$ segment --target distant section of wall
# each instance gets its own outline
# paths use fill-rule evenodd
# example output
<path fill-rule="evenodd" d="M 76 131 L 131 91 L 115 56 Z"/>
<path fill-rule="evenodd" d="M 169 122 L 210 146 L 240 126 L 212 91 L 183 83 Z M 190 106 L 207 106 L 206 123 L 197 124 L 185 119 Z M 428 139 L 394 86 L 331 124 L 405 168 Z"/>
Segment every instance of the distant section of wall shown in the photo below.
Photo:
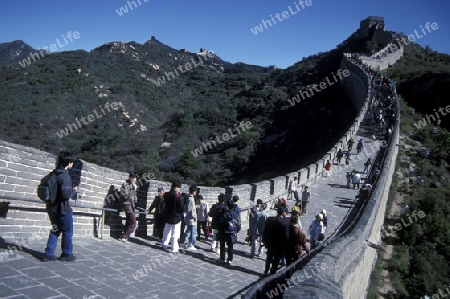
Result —
<path fill-rule="evenodd" d="M 283 294 L 283 298 L 302 298 L 306 299 L 321 298 L 366 298 L 370 276 L 377 258 L 377 251 L 369 244 L 379 244 L 381 240 L 381 233 L 388 196 L 398 152 L 400 113 L 400 106 L 397 99 L 396 115 L 397 119 L 389 146 L 386 153 L 386 158 L 381 166 L 382 172 L 374 188 L 370 199 L 361 217 L 351 232 L 344 236 L 335 239 L 314 258 L 314 265 L 327 265 L 327 271 L 318 271 L 317 275 L 311 276 L 305 280 L 286 290 Z M 362 90 L 366 87 L 365 83 L 368 76 L 362 69 L 356 70 L 357 66 L 352 67 L 350 62 L 345 54 L 341 67 L 345 66 L 352 70 L 352 77 L 354 84 L 358 83 L 357 76 L 361 76 L 360 81 L 361 87 L 354 86 L 356 90 Z M 357 98 L 358 91 L 348 96 Z M 300 270 L 297 277 L 304 276 Z M 347 91 L 351 88 L 343 86 Z M 366 97 L 371 97 L 369 92 Z"/>
<path fill-rule="evenodd" d="M 404 47 L 402 45 L 400 48 L 393 52 L 387 51 L 379 58 L 372 57 L 360 56 L 360 58 L 364 64 L 365 64 L 369 66 L 374 69 L 384 70 L 396 63 L 403 55 L 404 51 Z"/>
<path fill-rule="evenodd" d="M 362 69 L 358 67 L 351 62 L 344 56 L 344 57 L 341 61 L 340 69 L 348 69 L 350 72 L 350 76 L 347 77 L 346 80 L 341 80 L 340 84 L 342 88 L 356 109 L 360 110 L 364 104 L 369 92 L 368 88 L 370 84 L 369 79 Z"/>

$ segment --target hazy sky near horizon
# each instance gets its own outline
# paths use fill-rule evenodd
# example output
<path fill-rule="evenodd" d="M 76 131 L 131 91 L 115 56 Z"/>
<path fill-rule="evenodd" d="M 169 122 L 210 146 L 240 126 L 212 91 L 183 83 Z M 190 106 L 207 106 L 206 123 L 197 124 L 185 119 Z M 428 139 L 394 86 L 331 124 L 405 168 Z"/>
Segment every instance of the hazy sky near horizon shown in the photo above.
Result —
<path fill-rule="evenodd" d="M 57 45 L 56 51 L 83 49 L 89 51 L 105 43 L 113 41 L 134 41 L 142 44 L 154 36 L 161 42 L 175 49 L 185 48 L 192 52 L 197 52 L 202 47 L 214 52 L 223 59 L 232 63 L 239 62 L 264 66 L 273 65 L 284 68 L 289 66 L 312 54 L 329 51 L 334 48 L 359 28 L 360 21 L 370 16 L 384 17 L 387 30 L 402 32 L 407 35 L 418 32 L 421 37 L 415 41 L 422 46 L 428 45 L 435 51 L 450 54 L 450 1 L 446 0 L 420 1 L 416 0 L 384 0 L 370 1 L 344 0 L 340 1 L 322 0 L 294 0 L 230 1 L 214 2 L 202 0 L 197 1 L 115 0 L 40 1 L 24 0 L 2 1 L 0 24 L 1 29 L 0 43 L 21 40 L 36 49 L 53 44 Z M 424 35 L 420 26 L 424 27 L 427 22 L 438 24 L 438 28 Z M 79 38 L 67 39 L 69 31 L 79 32 Z M 257 25 L 261 30 L 256 35 L 253 31 Z"/>

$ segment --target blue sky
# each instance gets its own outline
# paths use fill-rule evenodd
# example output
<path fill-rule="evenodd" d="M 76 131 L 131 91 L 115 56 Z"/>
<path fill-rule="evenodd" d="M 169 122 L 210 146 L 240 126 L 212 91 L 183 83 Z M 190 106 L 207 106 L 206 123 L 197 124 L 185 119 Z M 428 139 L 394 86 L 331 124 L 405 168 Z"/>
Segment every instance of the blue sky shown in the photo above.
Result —
<path fill-rule="evenodd" d="M 308 7 L 305 0 L 215 1 L 201 0 L 197 1 L 115 0 L 83 0 L 71 1 L 49 0 L 36 1 L 28 0 L 1 1 L 0 42 L 8 42 L 21 39 L 35 49 L 54 44 L 58 38 L 62 47 L 58 47 L 58 51 L 81 49 L 89 51 L 107 42 L 118 41 L 143 43 L 154 36 L 163 43 L 176 49 L 185 48 L 195 53 L 202 47 L 214 52 L 223 59 L 230 62 L 241 62 L 265 66 L 274 65 L 285 68 L 310 55 L 330 50 L 343 41 L 359 27 L 360 21 L 371 15 L 384 17 L 387 30 L 412 34 L 427 22 L 436 22 L 439 28 L 416 41 L 423 46 L 427 45 L 439 52 L 450 54 L 450 1 L 446 0 L 433 1 L 379 0 L 374 1 L 348 0 L 335 1 L 329 0 L 311 0 Z M 263 20 L 271 20 L 271 14 L 277 22 L 255 35 L 250 29 L 260 25 Z M 78 39 L 65 43 L 61 35 L 67 36 L 68 31 L 78 31 L 80 35 Z M 127 6 L 128 12 L 120 15 L 115 11 Z M 303 8 L 299 1 L 305 1 Z M 286 10 L 285 19 L 281 14 Z"/>

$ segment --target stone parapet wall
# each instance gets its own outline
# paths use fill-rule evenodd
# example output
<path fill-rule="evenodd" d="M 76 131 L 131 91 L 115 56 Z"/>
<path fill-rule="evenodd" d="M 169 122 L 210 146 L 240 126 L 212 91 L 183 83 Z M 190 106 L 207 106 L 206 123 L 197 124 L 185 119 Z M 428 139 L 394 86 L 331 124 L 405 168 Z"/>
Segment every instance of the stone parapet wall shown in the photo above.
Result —
<path fill-rule="evenodd" d="M 388 50 L 382 57 L 379 58 L 362 56 L 360 58 L 363 62 L 365 64 L 369 66 L 374 69 L 384 70 L 396 63 L 403 55 L 404 51 L 404 47 L 402 45 L 400 48 L 390 54 Z"/>

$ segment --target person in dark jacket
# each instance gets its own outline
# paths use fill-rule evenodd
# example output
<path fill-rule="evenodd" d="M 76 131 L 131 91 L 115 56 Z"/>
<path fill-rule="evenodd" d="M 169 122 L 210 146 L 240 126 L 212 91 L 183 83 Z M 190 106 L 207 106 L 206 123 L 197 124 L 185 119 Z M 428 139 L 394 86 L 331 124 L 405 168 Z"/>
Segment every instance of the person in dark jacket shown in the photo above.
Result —
<path fill-rule="evenodd" d="M 122 184 L 121 191 L 120 191 L 125 200 L 123 203 L 123 209 L 126 215 L 126 220 L 125 224 L 124 231 L 120 239 L 121 241 L 126 243 L 130 243 L 129 239 L 131 234 L 133 233 L 136 227 L 136 217 L 135 210 L 137 199 L 137 187 L 136 183 L 137 177 L 135 173 L 130 173 L 127 181 Z"/>
<path fill-rule="evenodd" d="M 268 274 L 270 268 L 270 274 L 274 274 L 278 271 L 278 266 L 286 247 L 289 234 L 289 227 L 285 221 L 282 215 L 286 212 L 286 208 L 279 207 L 277 211 L 277 217 L 269 217 L 267 218 L 263 234 L 263 241 L 267 249 L 267 253 L 265 265 L 265 269 L 264 274 Z"/>
<path fill-rule="evenodd" d="M 212 218 L 211 223 L 211 227 L 213 235 L 212 236 L 211 250 L 216 253 L 220 255 L 220 248 L 218 236 L 219 222 L 220 221 L 219 216 L 221 215 L 217 214 L 222 210 L 222 206 L 224 206 L 225 196 L 225 194 L 221 193 L 220 193 L 218 197 L 218 203 L 212 205 L 212 206 L 208 214 L 208 216 Z"/>
<path fill-rule="evenodd" d="M 225 242 L 228 250 L 228 256 L 226 262 L 229 266 L 233 260 L 233 246 L 237 241 L 237 234 L 240 230 L 240 214 L 237 213 L 241 210 L 234 201 L 234 199 L 225 204 L 218 206 L 218 214 L 219 220 L 224 213 L 228 212 L 228 215 L 239 223 L 236 228 L 236 231 L 231 231 L 224 227 L 219 226 L 218 232 L 218 236 L 220 241 L 220 257 L 219 261 L 223 263 L 225 262 Z"/>
<path fill-rule="evenodd" d="M 158 194 L 154 199 L 151 205 L 148 210 L 148 213 L 151 213 L 154 208 L 155 210 L 154 217 L 153 236 L 157 237 L 159 242 L 161 242 L 163 237 L 163 232 L 165 224 L 165 217 L 164 215 L 165 203 L 163 195 L 164 195 L 164 191 L 163 187 L 159 187 L 158 190 Z"/>
<path fill-rule="evenodd" d="M 163 249 L 166 250 L 170 240 L 171 243 L 171 253 L 178 253 L 179 247 L 178 238 L 180 234 L 180 230 L 182 217 L 182 210 L 180 200 L 181 192 L 180 194 L 181 183 L 179 180 L 175 180 L 172 184 L 169 192 L 164 192 L 164 199 L 166 204 L 165 215 L 165 221 L 166 223 L 164 228 L 162 244 Z"/>
<path fill-rule="evenodd" d="M 72 167 L 75 160 L 71 153 L 64 151 L 58 155 L 57 169 L 55 169 L 57 176 L 57 193 L 55 203 L 47 203 L 46 210 L 50 219 L 52 226 L 47 243 L 44 256 L 41 260 L 43 262 L 53 261 L 57 259 L 54 254 L 60 234 L 62 233 L 61 246 L 62 252 L 59 258 L 62 261 L 73 261 L 77 258 L 73 254 L 73 245 L 72 241 L 73 231 L 73 213 L 68 200 L 76 193 L 78 187 L 73 187 L 71 178 L 68 171 Z"/>

